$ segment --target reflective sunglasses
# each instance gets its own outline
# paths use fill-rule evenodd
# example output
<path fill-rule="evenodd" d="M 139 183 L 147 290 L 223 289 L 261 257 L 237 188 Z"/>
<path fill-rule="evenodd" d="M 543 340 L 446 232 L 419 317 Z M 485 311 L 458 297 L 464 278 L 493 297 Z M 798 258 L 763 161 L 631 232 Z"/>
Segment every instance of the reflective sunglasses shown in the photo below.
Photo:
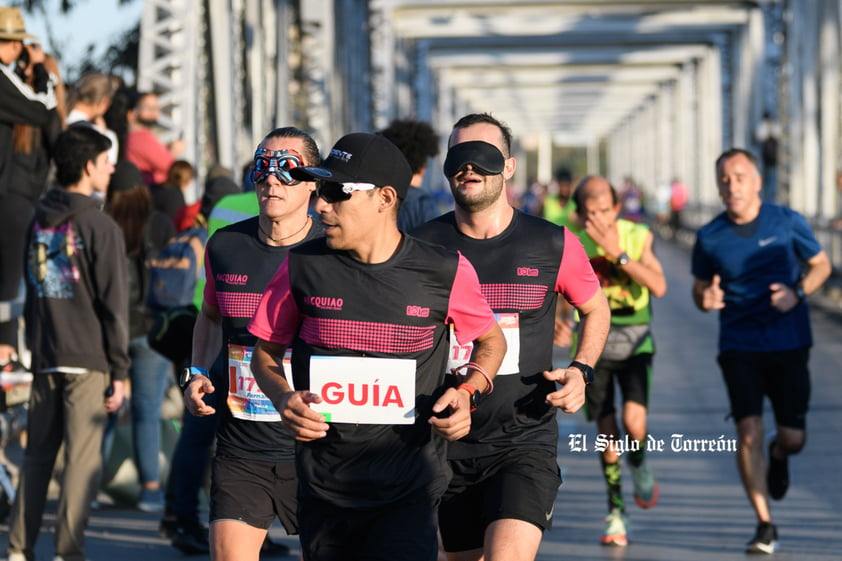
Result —
<path fill-rule="evenodd" d="M 349 200 L 355 191 L 368 191 L 377 188 L 374 184 L 368 183 L 361 183 L 347 182 L 343 183 L 326 181 L 318 181 L 316 189 L 316 194 L 326 202 L 331 204 L 337 202 Z"/>
<path fill-rule="evenodd" d="M 261 182 L 267 180 L 270 175 L 274 175 L 283 185 L 297 185 L 302 181 L 291 178 L 290 170 L 302 166 L 303 159 L 301 155 L 294 150 L 270 150 L 263 148 L 258 148 L 255 153 L 254 158 L 254 166 L 252 172 L 252 181 L 256 184 Z"/>

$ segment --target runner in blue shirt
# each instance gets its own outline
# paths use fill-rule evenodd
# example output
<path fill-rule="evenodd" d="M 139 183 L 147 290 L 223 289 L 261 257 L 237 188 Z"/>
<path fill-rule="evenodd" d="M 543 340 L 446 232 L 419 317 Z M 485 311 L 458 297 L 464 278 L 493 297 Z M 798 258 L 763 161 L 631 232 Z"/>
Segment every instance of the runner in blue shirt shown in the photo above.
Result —
<path fill-rule="evenodd" d="M 727 388 L 739 443 L 737 461 L 743 485 L 758 519 L 755 536 L 746 545 L 746 552 L 771 554 L 778 549 L 777 530 L 772 521 L 766 494 L 780 501 L 789 485 L 788 456 L 799 452 L 806 441 L 805 431 L 810 389 L 808 361 L 812 341 L 806 297 L 820 288 L 830 274 L 831 264 L 802 215 L 787 208 L 763 202 L 761 196 L 762 181 L 754 156 L 743 149 L 729 149 L 716 160 L 718 191 L 727 209 L 698 231 L 692 258 L 693 298 L 697 307 L 704 311 L 719 310 L 719 362 Z M 769 396 L 778 430 L 769 446 L 768 473 L 764 458 L 762 417 L 764 396 Z"/>

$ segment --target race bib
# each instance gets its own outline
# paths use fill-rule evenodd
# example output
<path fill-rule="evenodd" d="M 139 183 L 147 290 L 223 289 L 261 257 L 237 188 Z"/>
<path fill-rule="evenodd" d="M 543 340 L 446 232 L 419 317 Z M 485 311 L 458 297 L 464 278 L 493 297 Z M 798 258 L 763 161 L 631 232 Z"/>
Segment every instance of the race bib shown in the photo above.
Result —
<path fill-rule="evenodd" d="M 244 420 L 266 422 L 281 422 L 280 416 L 268 397 L 260 390 L 251 372 L 250 364 L 254 347 L 229 344 L 228 349 L 228 364 L 229 386 L 227 405 L 233 417 Z M 288 348 L 283 360 L 284 371 L 291 386 L 290 351 Z"/>
<path fill-rule="evenodd" d="M 511 375 L 519 373 L 519 349 L 520 345 L 519 326 L 519 313 L 495 313 L 495 318 L 503 333 L 507 344 L 507 349 L 497 375 Z M 449 355 L 446 372 L 450 373 L 451 369 L 458 367 L 470 361 L 473 349 L 473 341 L 462 345 L 456 338 L 453 325 L 450 325 L 450 333 L 451 351 Z"/>
<path fill-rule="evenodd" d="M 323 401 L 311 404 L 311 408 L 324 416 L 327 422 L 366 424 L 413 424 L 415 420 L 415 392 L 416 360 L 361 357 L 340 357 L 312 356 L 310 360 L 310 391 L 321 396 Z"/>

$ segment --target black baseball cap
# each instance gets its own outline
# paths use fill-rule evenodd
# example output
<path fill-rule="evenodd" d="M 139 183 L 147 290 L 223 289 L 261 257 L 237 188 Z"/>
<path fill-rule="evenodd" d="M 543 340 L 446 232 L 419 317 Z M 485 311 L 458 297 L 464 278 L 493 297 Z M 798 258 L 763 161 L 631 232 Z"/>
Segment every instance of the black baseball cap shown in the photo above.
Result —
<path fill-rule="evenodd" d="M 328 181 L 340 183 L 370 183 L 379 187 L 392 185 L 400 199 L 405 199 L 412 176 L 411 168 L 401 151 L 389 140 L 383 136 L 367 133 L 351 133 L 339 139 L 319 166 L 298 167 L 289 171 L 293 178 L 308 181 Z"/>
<path fill-rule="evenodd" d="M 505 158 L 500 150 L 492 144 L 482 141 L 468 141 L 453 145 L 448 150 L 443 166 L 443 170 L 446 177 L 453 177 L 468 164 L 472 165 L 479 174 L 486 175 L 496 175 L 502 173 L 505 166 Z"/>

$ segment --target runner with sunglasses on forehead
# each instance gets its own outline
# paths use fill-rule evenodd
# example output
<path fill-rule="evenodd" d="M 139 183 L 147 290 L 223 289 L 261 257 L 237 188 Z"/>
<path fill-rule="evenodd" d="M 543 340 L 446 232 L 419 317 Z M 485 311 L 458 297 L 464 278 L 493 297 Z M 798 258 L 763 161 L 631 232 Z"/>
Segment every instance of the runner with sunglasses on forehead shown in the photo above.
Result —
<path fill-rule="evenodd" d="M 246 329 L 265 288 L 291 247 L 322 235 L 308 214 L 310 195 L 315 189 L 314 182 L 291 178 L 290 170 L 319 162 L 318 148 L 310 136 L 293 127 L 275 129 L 265 137 L 255 153 L 254 182 L 260 209 L 259 215 L 227 226 L 215 232 L 207 243 L 205 259 L 206 279 L 204 302 L 194 330 L 192 367 L 181 375 L 186 405 L 192 415 L 207 416 L 220 412 L 216 454 L 212 466 L 210 517 L 210 540 L 212 558 L 216 561 L 258 559 L 269 527 L 277 516 L 290 536 L 297 533 L 296 510 L 297 479 L 295 475 L 293 439 L 283 429 L 280 415 L 255 383 L 248 363 L 256 340 Z"/>
<path fill-rule="evenodd" d="M 471 114 L 457 121 L 451 133 L 444 168 L 455 202 L 455 210 L 433 220 L 412 232 L 413 236 L 459 251 L 475 266 L 483 292 L 506 335 L 507 352 L 498 371 L 493 395 L 483 396 L 472 418 L 470 434 L 448 446 L 448 458 L 453 475 L 439 511 L 439 524 L 444 548 L 450 561 L 502 560 L 526 561 L 535 559 L 543 531 L 550 528 L 558 486 L 562 483 L 557 462 L 558 429 L 555 412 L 575 413 L 584 403 L 585 391 L 609 330 L 610 314 L 608 305 L 581 243 L 569 230 L 513 209 L 506 197 L 506 182 L 514 176 L 516 161 L 511 155 L 511 131 L 489 114 Z M 578 309 L 583 319 L 580 343 L 573 362 L 566 368 L 553 368 L 552 355 L 555 308 L 559 294 Z M 457 333 L 451 340 L 451 368 L 471 349 Z"/>
<path fill-rule="evenodd" d="M 327 236 L 293 248 L 268 286 L 248 330 L 259 338 L 251 363 L 256 381 L 282 415 L 285 428 L 296 438 L 296 464 L 299 481 L 299 524 L 303 558 L 312 561 L 344 561 L 356 559 L 385 559 L 405 561 L 435 561 L 437 557 L 436 506 L 446 486 L 445 443 L 469 433 L 470 412 L 480 393 L 491 394 L 494 376 L 506 348 L 502 333 L 482 295 L 472 266 L 457 253 L 404 235 L 397 228 L 398 209 L 413 175 L 402 153 L 386 137 L 358 132 L 340 139 L 321 166 L 291 169 L 292 177 L 319 181 L 315 206 Z M 475 342 L 474 353 L 463 361 L 459 384 L 444 385 L 450 327 L 464 340 Z M 292 348 L 292 376 L 281 360 L 288 345 Z"/>

